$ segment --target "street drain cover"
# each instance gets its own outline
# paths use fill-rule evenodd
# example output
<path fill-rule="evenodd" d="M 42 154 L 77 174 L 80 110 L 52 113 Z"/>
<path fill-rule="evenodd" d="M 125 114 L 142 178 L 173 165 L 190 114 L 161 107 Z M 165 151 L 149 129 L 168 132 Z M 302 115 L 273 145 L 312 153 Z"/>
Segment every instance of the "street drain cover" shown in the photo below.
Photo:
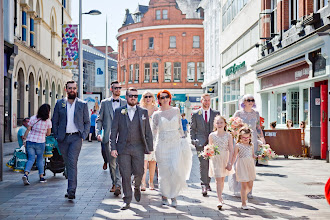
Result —
<path fill-rule="evenodd" d="M 303 184 L 307 185 L 325 185 L 325 183 L 319 182 L 307 182 Z"/>
<path fill-rule="evenodd" d="M 307 197 L 311 199 L 325 199 L 325 196 L 323 195 L 304 195 Z"/>

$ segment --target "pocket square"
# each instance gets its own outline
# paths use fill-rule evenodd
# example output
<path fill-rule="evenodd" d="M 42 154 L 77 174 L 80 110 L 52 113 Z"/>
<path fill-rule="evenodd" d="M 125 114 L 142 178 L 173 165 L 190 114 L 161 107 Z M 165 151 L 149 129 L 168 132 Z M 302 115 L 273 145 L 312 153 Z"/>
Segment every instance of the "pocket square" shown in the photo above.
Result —
<path fill-rule="evenodd" d="M 146 116 L 145 118 L 144 113 L 141 118 L 142 120 L 146 120 Z"/>

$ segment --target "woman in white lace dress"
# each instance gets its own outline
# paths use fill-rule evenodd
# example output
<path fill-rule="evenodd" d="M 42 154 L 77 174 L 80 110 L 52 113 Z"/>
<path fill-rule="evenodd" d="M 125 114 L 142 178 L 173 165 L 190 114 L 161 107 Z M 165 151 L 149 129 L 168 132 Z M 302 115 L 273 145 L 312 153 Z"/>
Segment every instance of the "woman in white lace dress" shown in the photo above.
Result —
<path fill-rule="evenodd" d="M 156 162 L 155 151 L 153 151 L 149 154 L 145 154 L 144 163 L 144 174 L 142 179 L 141 190 L 141 191 L 145 191 L 146 189 L 146 176 L 148 165 L 149 162 L 149 189 L 151 190 L 155 190 L 154 186 L 153 181 L 156 168 Z M 157 106 L 156 105 L 154 94 L 150 91 L 145 91 L 142 95 L 142 97 L 140 101 L 140 106 L 148 110 L 148 114 L 151 125 L 151 119 L 154 112 L 158 110 Z"/>
<path fill-rule="evenodd" d="M 180 112 L 178 108 L 170 106 L 171 98 L 170 92 L 166 90 L 162 90 L 157 95 L 158 101 L 160 106 L 160 110 L 154 113 L 152 121 L 152 126 L 154 141 L 154 145 L 159 174 L 159 184 L 162 197 L 162 201 L 163 205 L 168 205 L 168 198 L 171 198 L 172 203 L 170 204 L 174 207 L 178 206 L 176 198 L 179 194 L 181 190 L 187 186 L 186 182 L 189 178 L 192 164 L 192 153 L 188 142 L 184 137 L 183 129 L 182 128 Z"/>

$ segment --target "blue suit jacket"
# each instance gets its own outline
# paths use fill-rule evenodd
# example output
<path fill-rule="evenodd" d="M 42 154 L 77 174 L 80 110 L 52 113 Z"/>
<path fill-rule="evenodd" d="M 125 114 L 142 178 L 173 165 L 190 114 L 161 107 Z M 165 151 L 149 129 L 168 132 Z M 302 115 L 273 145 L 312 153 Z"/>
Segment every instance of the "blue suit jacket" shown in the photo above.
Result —
<path fill-rule="evenodd" d="M 67 99 L 66 98 L 58 100 L 55 106 L 53 115 L 52 120 L 52 130 L 55 138 L 60 142 L 64 140 L 66 134 L 67 118 L 67 107 L 66 109 Z M 74 123 L 78 130 L 82 139 L 86 139 L 88 135 L 90 128 L 90 122 L 87 103 L 78 98 L 76 100 L 75 106 L 74 119 Z"/>

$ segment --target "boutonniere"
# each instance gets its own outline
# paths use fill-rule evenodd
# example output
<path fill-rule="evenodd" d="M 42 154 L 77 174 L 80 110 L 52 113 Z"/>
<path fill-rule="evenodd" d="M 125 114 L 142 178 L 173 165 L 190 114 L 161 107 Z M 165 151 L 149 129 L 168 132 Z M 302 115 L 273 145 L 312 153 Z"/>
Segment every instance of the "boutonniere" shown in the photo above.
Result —
<path fill-rule="evenodd" d="M 62 108 L 65 108 L 66 107 L 66 103 L 63 102 L 62 104 Z"/>
<path fill-rule="evenodd" d="M 146 120 L 146 117 L 144 115 L 143 113 L 141 118 L 143 119 L 141 120 Z"/>
<path fill-rule="evenodd" d="M 198 113 L 198 115 L 202 115 L 202 111 L 200 110 Z"/>
<path fill-rule="evenodd" d="M 126 115 L 127 113 L 127 108 L 125 108 L 121 110 L 121 114 Z"/>

